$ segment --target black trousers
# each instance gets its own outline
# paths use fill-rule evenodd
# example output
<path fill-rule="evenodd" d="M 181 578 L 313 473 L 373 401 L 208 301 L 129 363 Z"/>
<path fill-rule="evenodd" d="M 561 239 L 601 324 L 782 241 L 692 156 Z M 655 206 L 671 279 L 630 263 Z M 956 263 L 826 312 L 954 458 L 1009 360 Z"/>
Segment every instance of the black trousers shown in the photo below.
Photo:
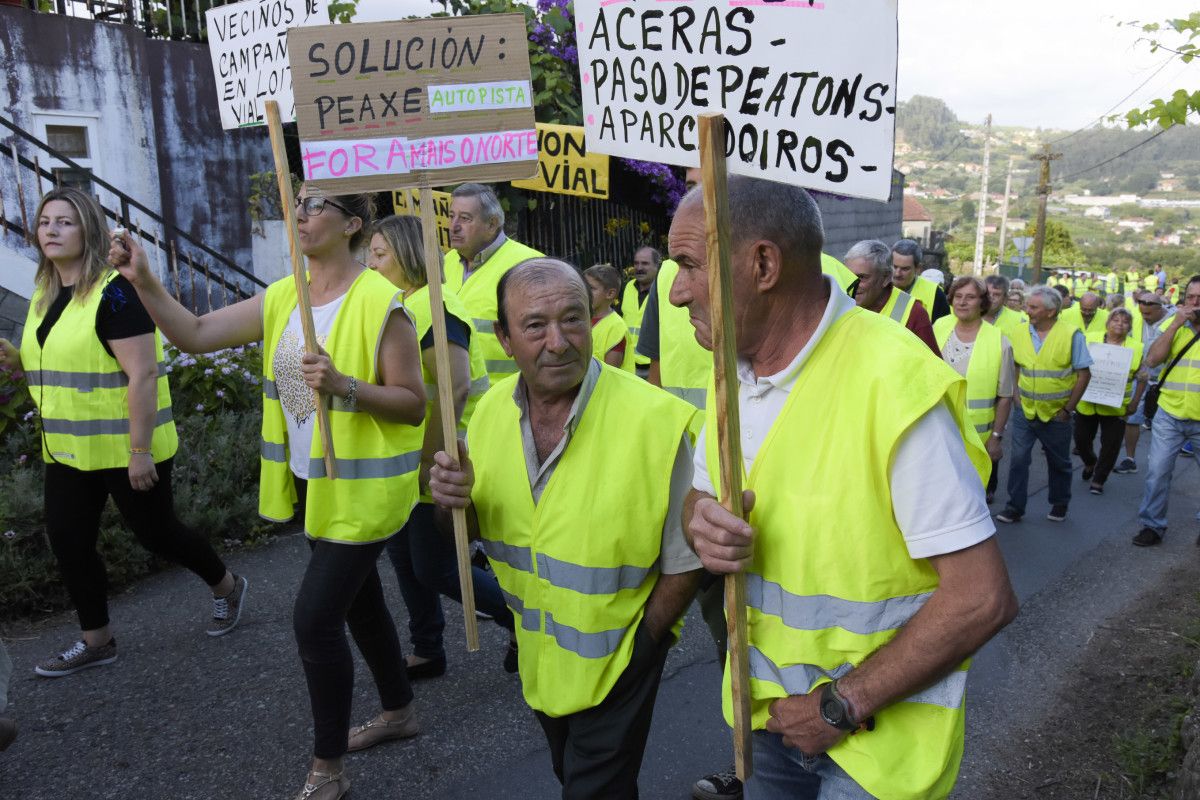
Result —
<path fill-rule="evenodd" d="M 311 555 L 294 605 L 293 626 L 309 692 L 314 725 L 314 756 L 325 759 L 337 759 L 346 753 L 352 703 L 354 664 L 346 634 L 346 625 L 373 676 L 384 711 L 406 707 L 413 699 L 393 618 L 387 608 L 376 563 L 385 546 L 385 541 L 361 545 L 309 540 Z M 302 498 L 307 485 L 297 480 Z"/>
<path fill-rule="evenodd" d="M 642 625 L 636 632 L 633 652 L 630 662 L 605 699 L 595 707 L 558 718 L 535 712 L 549 743 L 554 771 L 561 783 L 563 800 L 638 800 L 637 780 L 651 724 L 653 709 L 663 668 L 673 637 L 668 633 L 661 642 L 654 642 Z"/>
<path fill-rule="evenodd" d="M 1075 445 L 1085 466 L 1095 468 L 1091 482 L 1102 487 L 1115 464 L 1120 452 L 1125 430 L 1125 419 L 1120 416 L 1088 415 L 1075 412 L 1074 435 Z M 1100 433 L 1100 450 L 1097 458 L 1093 444 L 1098 428 Z"/>
<path fill-rule="evenodd" d="M 94 630 L 108 625 L 107 578 L 104 563 L 97 549 L 101 514 L 110 495 L 139 543 L 154 554 L 179 564 L 192 571 L 211 587 L 219 583 L 226 573 L 226 567 L 207 540 L 182 524 L 175 514 L 172 489 L 172 458 L 157 464 L 158 482 L 148 492 L 135 491 L 129 483 L 127 470 L 121 468 L 83 471 L 58 463 L 46 464 L 44 498 L 46 532 L 62 578 L 76 611 L 82 630 Z"/>

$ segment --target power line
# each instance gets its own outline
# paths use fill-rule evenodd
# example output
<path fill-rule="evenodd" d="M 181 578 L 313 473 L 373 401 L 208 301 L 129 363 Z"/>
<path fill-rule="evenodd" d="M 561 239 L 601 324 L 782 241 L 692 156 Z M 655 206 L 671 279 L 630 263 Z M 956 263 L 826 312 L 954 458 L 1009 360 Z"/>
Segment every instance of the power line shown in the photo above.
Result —
<path fill-rule="evenodd" d="M 1092 128 L 1096 123 L 1101 122 L 1105 119 L 1116 109 L 1121 106 L 1132 97 L 1153 79 L 1170 64 L 1176 59 L 1172 57 L 1165 61 L 1145 80 L 1132 91 L 1093 121 L 1082 127 L 1064 136 L 1047 143 L 1053 145 L 1071 138 L 1084 131 Z"/>
<path fill-rule="evenodd" d="M 1167 132 L 1170 128 L 1163 128 L 1146 139 L 1119 153 L 1103 161 L 1081 170 L 1059 178 L 1060 183 L 1058 188 L 1062 188 L 1062 182 L 1065 182 L 1079 175 L 1086 173 L 1110 163 L 1124 156 L 1150 142 Z"/>

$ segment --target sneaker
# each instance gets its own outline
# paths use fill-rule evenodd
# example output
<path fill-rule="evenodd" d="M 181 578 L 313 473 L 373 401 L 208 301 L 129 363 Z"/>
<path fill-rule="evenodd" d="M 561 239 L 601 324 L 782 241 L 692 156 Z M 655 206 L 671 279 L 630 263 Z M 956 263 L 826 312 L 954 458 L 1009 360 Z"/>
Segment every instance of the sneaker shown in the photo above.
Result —
<path fill-rule="evenodd" d="M 1149 527 L 1144 527 L 1133 537 L 1132 542 L 1135 546 L 1145 547 L 1157 545 L 1162 541 L 1162 535 L 1154 529 Z"/>
<path fill-rule="evenodd" d="M 78 641 L 65 651 L 35 666 L 35 673 L 44 677 L 60 677 L 72 674 L 84 669 L 113 663 L 117 659 L 116 638 L 112 638 L 107 644 L 96 647 L 88 647 L 84 641 Z"/>
<path fill-rule="evenodd" d="M 1010 507 L 1007 507 L 1001 512 L 995 515 L 995 519 L 1000 522 L 1009 524 L 1018 522 L 1023 518 L 1023 513 L 1016 510 Z"/>
<path fill-rule="evenodd" d="M 1094 484 L 1089 487 L 1090 494 L 1095 495 L 1102 495 L 1104 492 L 1103 486 Z"/>
<path fill-rule="evenodd" d="M 411 702 L 404 710 L 404 714 L 397 720 L 385 720 L 381 714 L 362 725 L 349 729 L 347 752 L 357 752 L 387 741 L 410 738 L 420 733 L 420 725 L 415 713 L 414 706 Z"/>
<path fill-rule="evenodd" d="M 17 736 L 18 729 L 15 721 L 9 718 L 0 718 L 0 751 L 4 751 L 10 746 Z"/>
<path fill-rule="evenodd" d="M 696 800 L 740 800 L 743 795 L 743 786 L 741 781 L 737 778 L 735 769 L 731 765 L 729 769 L 706 776 L 698 780 L 693 784 L 692 795 Z"/>
<path fill-rule="evenodd" d="M 230 594 L 224 597 L 213 597 L 213 608 L 212 621 L 206 632 L 209 636 L 214 637 L 222 636 L 233 630 L 239 622 L 248 586 L 247 578 L 235 576 L 235 585 Z"/>
<path fill-rule="evenodd" d="M 515 640 L 510 640 L 504 657 L 503 666 L 506 673 L 513 674 L 518 672 L 519 666 L 519 654 L 518 645 Z"/>
<path fill-rule="evenodd" d="M 1068 505 L 1054 505 L 1047 515 L 1047 520 L 1058 522 L 1064 521 L 1067 515 Z"/>
<path fill-rule="evenodd" d="M 1126 456 L 1112 471 L 1114 474 L 1134 474 L 1138 472 L 1138 468 L 1135 460 Z"/>
<path fill-rule="evenodd" d="M 493 621 L 494 617 L 486 612 L 476 609 L 475 612 L 475 616 L 478 620 L 487 621 Z"/>

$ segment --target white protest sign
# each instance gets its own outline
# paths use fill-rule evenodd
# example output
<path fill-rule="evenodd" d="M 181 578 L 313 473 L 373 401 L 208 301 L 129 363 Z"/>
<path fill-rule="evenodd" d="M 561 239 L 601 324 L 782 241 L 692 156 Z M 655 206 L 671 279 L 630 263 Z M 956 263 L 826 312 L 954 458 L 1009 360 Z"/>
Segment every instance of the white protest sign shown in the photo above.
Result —
<path fill-rule="evenodd" d="M 725 146 L 729 172 L 885 202 L 889 198 L 894 144 L 897 58 L 897 0 L 575 0 L 581 82 L 588 151 L 689 167 L 699 166 L 696 114 L 724 111 L 727 123 Z"/>
<path fill-rule="evenodd" d="M 1133 350 L 1126 347 L 1098 342 L 1088 342 L 1088 348 L 1093 360 L 1090 368 L 1091 378 L 1081 399 L 1096 405 L 1118 408 L 1123 408 L 1125 391 L 1133 358 Z"/>
<path fill-rule="evenodd" d="M 246 0 L 242 2 L 211 8 L 206 13 L 206 22 L 223 129 L 265 125 L 265 101 L 274 100 L 279 103 L 282 121 L 289 122 L 296 120 L 286 34 L 287 28 L 329 24 L 325 0 Z"/>

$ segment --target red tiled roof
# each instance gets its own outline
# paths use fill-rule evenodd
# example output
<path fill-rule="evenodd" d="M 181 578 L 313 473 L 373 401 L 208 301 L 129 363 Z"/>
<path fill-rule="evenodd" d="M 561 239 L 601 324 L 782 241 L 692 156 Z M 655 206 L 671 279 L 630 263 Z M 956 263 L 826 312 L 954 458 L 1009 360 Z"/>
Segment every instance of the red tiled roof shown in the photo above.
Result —
<path fill-rule="evenodd" d="M 903 221 L 932 221 L 932 217 L 929 212 L 925 209 L 915 197 L 908 195 L 904 195 L 903 200 Z"/>

